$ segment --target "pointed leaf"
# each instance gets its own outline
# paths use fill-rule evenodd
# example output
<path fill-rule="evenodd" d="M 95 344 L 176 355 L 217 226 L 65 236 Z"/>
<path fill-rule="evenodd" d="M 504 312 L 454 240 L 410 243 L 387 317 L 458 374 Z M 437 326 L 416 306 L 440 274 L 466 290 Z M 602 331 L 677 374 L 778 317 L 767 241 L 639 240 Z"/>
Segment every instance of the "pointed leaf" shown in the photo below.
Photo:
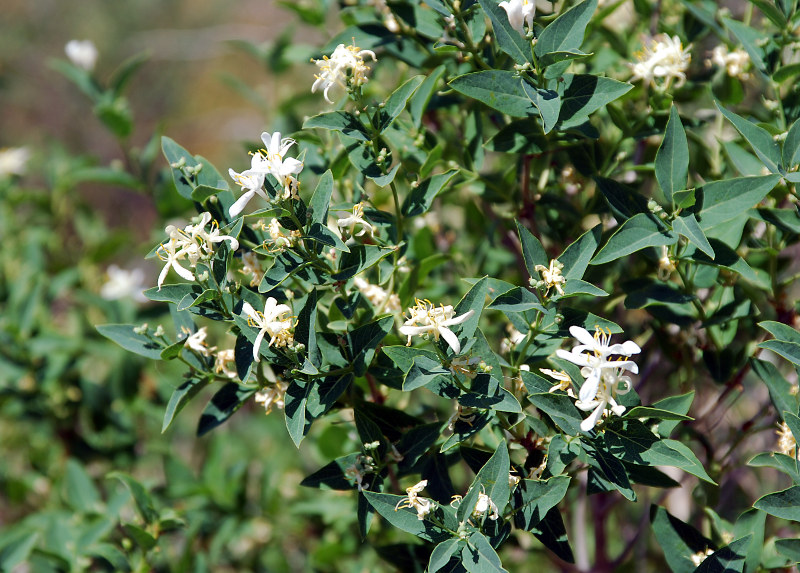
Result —
<path fill-rule="evenodd" d="M 586 122 L 592 113 L 625 94 L 633 88 L 632 84 L 621 82 L 610 78 L 585 74 L 563 74 L 563 80 L 558 83 L 558 92 L 561 96 L 561 108 L 559 114 L 559 128 L 563 130 L 578 126 Z"/>
<path fill-rule="evenodd" d="M 683 213 L 673 220 L 673 230 L 688 239 L 689 241 L 712 259 L 716 258 L 714 251 L 693 213 Z"/>
<path fill-rule="evenodd" d="M 671 108 L 670 116 L 665 131 L 664 137 L 655 158 L 655 172 L 658 183 L 662 190 L 668 203 L 673 204 L 673 193 L 686 188 L 688 176 L 689 158 L 689 151 L 687 138 L 679 115 L 674 104 Z"/>
<path fill-rule="evenodd" d="M 449 82 L 450 87 L 467 96 L 475 99 L 497 110 L 514 117 L 525 117 L 537 114 L 537 110 L 523 88 L 521 79 L 511 71 L 489 70 L 469 73 L 455 78 Z"/>
<path fill-rule="evenodd" d="M 257 388 L 236 383 L 231 382 L 224 385 L 212 398 L 204 410 L 199 421 L 197 431 L 197 435 L 199 438 L 226 421 L 252 396 L 257 392 Z"/>
<path fill-rule="evenodd" d="M 665 229 L 653 219 L 651 215 L 640 213 L 625 221 L 610 238 L 606 244 L 595 257 L 591 260 L 590 264 L 595 265 L 607 263 L 628 255 L 648 247 L 654 247 L 674 244 L 677 240 L 677 235 L 673 232 Z"/>
<path fill-rule="evenodd" d="M 161 432 L 164 433 L 171 424 L 174 418 L 192 398 L 198 394 L 209 382 L 208 378 L 194 379 L 194 378 L 185 381 L 177 388 L 173 392 L 167 405 L 164 415 Z"/>
<path fill-rule="evenodd" d="M 774 516 L 792 521 L 800 522 L 800 486 L 793 486 L 785 490 L 763 496 L 756 501 L 752 506 Z"/>
<path fill-rule="evenodd" d="M 490 19 L 492 24 L 492 29 L 497 42 L 498 47 L 505 53 L 509 55 L 516 63 L 521 65 L 531 61 L 531 47 L 529 41 L 510 25 L 507 13 L 501 8 L 495 0 L 479 0 L 481 6 Z"/>
<path fill-rule="evenodd" d="M 98 325 L 96 328 L 100 334 L 116 343 L 124 349 L 149 358 L 159 360 L 161 359 L 161 352 L 164 347 L 145 335 L 134 332 L 135 327 L 131 325 L 117 324 L 110 324 L 106 325 Z"/>
<path fill-rule="evenodd" d="M 411 78 L 405 82 L 392 93 L 386 101 L 384 106 L 379 109 L 379 129 L 380 133 L 384 133 L 405 108 L 409 99 L 424 81 L 425 76 L 418 75 Z"/>
<path fill-rule="evenodd" d="M 726 109 L 717 103 L 717 106 L 721 112 L 734 126 L 739 132 L 748 142 L 770 172 L 775 173 L 781 173 L 781 154 L 779 145 L 772 137 L 769 132 L 757 125 Z"/>
<path fill-rule="evenodd" d="M 348 137 L 363 141 L 372 141 L 364 126 L 358 118 L 345 111 L 333 111 L 324 113 L 308 118 L 303 125 L 303 129 L 320 128 L 339 132 Z"/>
<path fill-rule="evenodd" d="M 540 35 L 534 49 L 536 56 L 541 58 L 550 53 L 580 49 L 584 36 L 586 28 L 592 17 L 597 6 L 597 0 L 584 0 L 562 14 L 548 25 Z"/>

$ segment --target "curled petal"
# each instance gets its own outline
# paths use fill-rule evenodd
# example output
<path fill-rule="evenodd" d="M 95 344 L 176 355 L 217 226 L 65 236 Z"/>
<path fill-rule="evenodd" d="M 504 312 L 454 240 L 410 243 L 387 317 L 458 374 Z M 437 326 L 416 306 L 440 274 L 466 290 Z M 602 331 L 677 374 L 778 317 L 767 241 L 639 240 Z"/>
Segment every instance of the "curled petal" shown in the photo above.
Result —
<path fill-rule="evenodd" d="M 458 338 L 452 331 L 445 327 L 441 327 L 438 332 L 451 348 L 455 354 L 459 354 L 461 349 L 460 343 Z"/>

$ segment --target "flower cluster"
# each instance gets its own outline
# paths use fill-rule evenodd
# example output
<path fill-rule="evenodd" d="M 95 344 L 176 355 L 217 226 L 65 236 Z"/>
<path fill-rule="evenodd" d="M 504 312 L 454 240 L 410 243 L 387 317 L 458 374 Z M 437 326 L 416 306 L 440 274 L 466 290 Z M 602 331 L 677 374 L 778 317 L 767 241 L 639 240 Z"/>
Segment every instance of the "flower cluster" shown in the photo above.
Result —
<path fill-rule="evenodd" d="M 347 235 L 359 237 L 364 235 L 366 233 L 372 234 L 375 228 L 364 218 L 363 207 L 363 202 L 354 205 L 353 208 L 352 213 L 342 218 L 337 219 L 337 227 L 347 231 Z M 357 233 L 355 233 L 356 226 L 360 226 L 361 230 Z"/>
<path fill-rule="evenodd" d="M 641 352 L 640 346 L 630 340 L 620 344 L 610 344 L 611 333 L 597 327 L 593 337 L 586 329 L 573 325 L 568 331 L 581 343 L 569 351 L 559 349 L 556 353 L 558 357 L 582 367 L 581 373 L 585 380 L 580 389 L 576 406 L 583 411 L 592 411 L 592 414 L 581 423 L 581 429 L 587 432 L 597 425 L 607 407 L 616 415 L 621 415 L 626 408 L 616 402 L 616 395 L 627 393 L 631 387 L 630 377 L 622 375 L 623 370 L 638 374 L 638 368 L 635 362 L 624 359 Z"/>
<path fill-rule="evenodd" d="M 450 305 L 437 307 L 430 301 L 416 299 L 416 306 L 408 309 L 410 316 L 399 330 L 401 334 L 408 337 L 407 345 L 411 345 L 411 338 L 415 335 L 432 335 L 437 343 L 441 336 L 448 344 L 455 354 L 459 354 L 462 349 L 458 337 L 447 327 L 461 324 L 467 320 L 474 314 L 473 309 L 456 318 L 454 308 Z"/>
<path fill-rule="evenodd" d="M 401 309 L 401 305 L 400 300 L 397 294 L 389 293 L 379 286 L 368 282 L 367 280 L 357 276 L 354 280 L 354 286 L 369 300 L 372 305 L 378 309 L 385 310 L 392 313 L 399 313 Z"/>
<path fill-rule="evenodd" d="M 295 176 L 301 172 L 304 165 L 300 160 L 285 155 L 296 142 L 290 138 L 281 138 L 281 132 L 271 133 L 263 132 L 261 138 L 265 147 L 252 155 L 250 169 L 238 173 L 229 168 L 229 176 L 246 192 L 229 208 L 229 215 L 234 218 L 241 213 L 249 201 L 257 194 L 267 201 L 271 200 L 263 189 L 264 182 L 267 175 L 272 175 L 283 188 L 283 199 L 298 198 L 299 182 Z"/>
<path fill-rule="evenodd" d="M 472 516 L 478 518 L 488 515 L 489 519 L 495 521 L 499 518 L 499 510 L 497 506 L 489 496 L 483 491 L 479 495 L 475 506 L 472 513 Z"/>
<path fill-rule="evenodd" d="M 533 25 L 533 18 L 535 14 L 535 4 L 533 0 L 508 0 L 499 3 L 499 6 L 506 11 L 511 27 L 524 36 L 526 35 L 524 25 L 531 29 Z"/>
<path fill-rule="evenodd" d="M 203 326 L 194 333 L 189 335 L 184 342 L 184 347 L 202 356 L 209 356 L 216 351 L 216 347 L 209 347 L 205 341 L 208 334 L 206 326 Z"/>
<path fill-rule="evenodd" d="M 147 297 L 143 295 L 145 277 L 144 272 L 140 269 L 136 269 L 129 271 L 112 264 L 106 270 L 108 280 L 101 286 L 100 293 L 101 297 L 107 300 L 117 300 L 127 298 L 131 298 L 137 302 L 148 302 Z"/>
<path fill-rule="evenodd" d="M 712 62 L 720 67 L 725 69 L 728 76 L 739 79 L 743 81 L 749 79 L 750 75 L 747 71 L 750 66 L 750 58 L 747 52 L 740 48 L 731 51 L 723 44 L 715 47 L 712 52 Z"/>
<path fill-rule="evenodd" d="M 435 507 L 434 502 L 426 498 L 421 498 L 417 495 L 427 486 L 427 480 L 423 480 L 418 483 L 406 489 L 407 493 L 407 498 L 400 500 L 394 509 L 396 511 L 402 508 L 411 508 L 417 511 L 417 516 L 419 520 L 423 520 Z"/>
<path fill-rule="evenodd" d="M 638 62 L 630 65 L 633 73 L 632 81 L 643 80 L 655 86 L 655 78 L 665 78 L 669 81 L 677 79 L 676 87 L 682 86 L 686 80 L 685 72 L 688 68 L 691 58 L 689 47 L 684 48 L 678 36 L 671 37 L 665 34 L 661 34 L 652 38 L 646 43 L 641 52 L 637 53 Z"/>
<path fill-rule="evenodd" d="M 214 244 L 227 240 L 230 244 L 230 248 L 234 251 L 238 249 L 240 243 L 234 238 L 227 235 L 221 235 L 216 221 L 212 221 L 210 213 L 205 212 L 200 215 L 200 221 L 195 225 L 188 225 L 183 230 L 169 224 L 164 230 L 170 238 L 166 243 L 162 243 L 156 250 L 157 255 L 165 264 L 158 278 L 159 291 L 166 277 L 170 267 L 180 276 L 186 280 L 193 281 L 195 277 L 192 271 L 181 265 L 181 261 L 187 261 L 190 268 L 195 268 L 198 262 L 210 260 L 214 252 Z M 211 229 L 206 231 L 206 226 L 211 222 Z"/>
<path fill-rule="evenodd" d="M 255 395 L 255 401 L 263 405 L 266 414 L 270 414 L 274 406 L 280 410 L 284 409 L 284 397 L 289 384 L 278 376 L 273 384 L 258 391 Z"/>
<path fill-rule="evenodd" d="M 354 45 L 350 46 L 339 44 L 330 57 L 324 55 L 322 60 L 312 60 L 319 69 L 319 74 L 315 75 L 316 79 L 310 90 L 314 93 L 321 88 L 325 99 L 328 103 L 334 103 L 329 97 L 329 89 L 335 85 L 339 84 L 346 87 L 348 83 L 355 88 L 367 82 L 367 73 L 369 69 L 364 62 L 364 56 L 370 56 L 374 62 L 378 59 L 372 50 L 362 50 Z"/>
<path fill-rule="evenodd" d="M 551 288 L 555 288 L 559 295 L 565 295 L 564 291 L 562 287 L 566 282 L 566 278 L 562 276 L 561 272 L 564 266 L 562 262 L 561 264 L 557 259 L 552 259 L 549 264 L 549 268 L 542 265 L 537 265 L 533 268 L 542 275 L 542 282 L 546 289 L 545 296 L 547 296 Z"/>
<path fill-rule="evenodd" d="M 287 304 L 278 304 L 274 297 L 268 297 L 265 306 L 263 313 L 257 311 L 246 301 L 243 305 L 243 311 L 246 316 L 251 327 L 258 328 L 259 332 L 253 344 L 253 357 L 255 362 L 260 362 L 259 351 L 261 343 L 267 333 L 270 337 L 268 346 L 276 345 L 278 347 L 287 346 L 293 344 L 293 336 L 291 332 L 293 318 L 284 316 L 292 310 Z"/>

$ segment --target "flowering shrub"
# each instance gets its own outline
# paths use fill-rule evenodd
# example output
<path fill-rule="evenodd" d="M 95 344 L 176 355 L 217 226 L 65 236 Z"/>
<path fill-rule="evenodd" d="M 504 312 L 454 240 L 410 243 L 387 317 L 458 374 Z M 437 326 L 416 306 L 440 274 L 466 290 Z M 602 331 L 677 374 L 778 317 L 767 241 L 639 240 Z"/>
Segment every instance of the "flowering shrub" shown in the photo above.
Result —
<path fill-rule="evenodd" d="M 298 99 L 285 124 L 304 118 L 291 138 L 266 130 L 249 158 L 225 172 L 166 137 L 161 140 L 177 193 L 195 206 L 200 218 L 182 228 L 171 224 L 150 253 L 165 264 L 149 299 L 170 304 L 176 327 L 104 324 L 99 331 L 127 349 L 154 359 L 182 361 L 186 374 L 167 404 L 163 428 L 207 387 L 213 394 L 198 422 L 199 436 L 220 426 L 250 400 L 284 418 L 289 439 L 299 447 L 325 419 L 349 425 L 358 440 L 302 481 L 305 486 L 350 491 L 361 536 L 377 544 L 387 560 L 433 571 L 500 571 L 521 559 L 512 547 L 539 552 L 563 570 L 608 571 L 620 568 L 682 571 L 749 571 L 787 567 L 799 559 L 800 483 L 795 438 L 800 430 L 796 375 L 800 354 L 794 286 L 800 217 L 796 208 L 800 138 L 795 30 L 800 14 L 796 1 L 753 1 L 742 18 L 712 3 L 570 1 L 537 6 L 525 0 L 430 1 L 349 4 L 340 11 L 347 27 L 321 48 L 304 90 L 323 93 Z M 300 5 L 293 8 L 309 22 L 322 22 L 320 14 Z"/>

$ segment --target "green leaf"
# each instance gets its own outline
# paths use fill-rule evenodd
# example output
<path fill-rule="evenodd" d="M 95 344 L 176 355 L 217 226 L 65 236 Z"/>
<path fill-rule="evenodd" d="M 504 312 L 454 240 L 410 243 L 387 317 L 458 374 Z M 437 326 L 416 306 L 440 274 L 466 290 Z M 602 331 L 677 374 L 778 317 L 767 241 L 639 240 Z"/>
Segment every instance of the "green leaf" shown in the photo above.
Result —
<path fill-rule="evenodd" d="M 558 120 L 561 107 L 561 99 L 556 91 L 535 88 L 524 81 L 522 84 L 524 91 L 538 110 L 543 126 L 543 130 L 545 134 L 549 133 L 553 128 Z"/>
<path fill-rule="evenodd" d="M 125 531 L 133 540 L 138 546 L 146 552 L 154 548 L 158 542 L 152 535 L 142 528 L 131 523 L 124 523 L 122 526 Z"/>
<path fill-rule="evenodd" d="M 774 140 L 769 132 L 732 112 L 728 111 L 717 102 L 717 106 L 723 115 L 728 119 L 751 146 L 756 154 L 770 171 L 776 174 L 782 172 L 781 161 L 781 152 L 778 143 Z"/>
<path fill-rule="evenodd" d="M 795 386 L 787 381 L 781 374 L 775 365 L 770 362 L 754 358 L 750 362 L 754 372 L 767 385 L 770 397 L 779 416 L 785 411 L 794 412 L 798 412 L 798 400 L 797 395 L 792 392 Z"/>
<path fill-rule="evenodd" d="M 800 562 L 800 539 L 792 538 L 788 538 L 784 539 L 775 539 L 775 549 L 781 554 L 789 558 L 793 562 L 797 563 Z"/>
<path fill-rule="evenodd" d="M 78 513 L 93 514 L 102 512 L 103 508 L 101 497 L 91 478 L 81 464 L 76 460 L 71 458 L 67 461 L 66 468 L 66 474 L 64 480 L 64 497 L 68 505 Z"/>
<path fill-rule="evenodd" d="M 683 213 L 673 220 L 673 230 L 688 239 L 689 241 L 712 259 L 715 259 L 715 253 L 693 213 Z"/>
<path fill-rule="evenodd" d="M 664 439 L 663 443 L 683 456 L 687 461 L 682 465 L 676 465 L 681 469 L 696 476 L 709 483 L 716 485 L 716 482 L 707 474 L 705 469 L 694 453 L 689 447 L 682 443 L 671 439 Z"/>
<path fill-rule="evenodd" d="M 443 64 L 432 70 L 410 99 L 409 110 L 415 127 L 419 128 L 422 122 L 422 118 L 433 95 L 437 90 L 439 86 L 439 82 L 447 69 Z"/>
<path fill-rule="evenodd" d="M 578 126 L 587 121 L 592 113 L 620 97 L 632 89 L 633 85 L 608 78 L 586 74 L 565 74 L 562 81 L 557 82 L 557 89 L 561 97 L 561 107 L 559 115 L 559 129 L 563 130 Z M 593 2 L 596 0 L 584 0 Z"/>
<path fill-rule="evenodd" d="M 466 570 L 470 573 L 509 573 L 502 566 L 501 560 L 487 538 L 481 532 L 475 532 L 470 536 L 467 544 L 463 546 L 461 563 Z"/>
<path fill-rule="evenodd" d="M 523 312 L 534 309 L 545 313 L 545 309 L 541 304 L 536 296 L 532 292 L 525 288 L 521 287 L 515 287 L 515 288 L 497 297 L 487 308 L 498 310 L 504 312 Z"/>
<path fill-rule="evenodd" d="M 760 348 L 770 350 L 793 363 L 796 367 L 800 367 L 800 344 L 792 342 L 772 339 L 762 342 L 757 345 Z"/>
<path fill-rule="evenodd" d="M 561 559 L 569 563 L 574 563 L 575 561 L 568 539 L 563 519 L 557 508 L 553 508 L 547 514 L 543 520 L 531 530 L 535 537 L 546 547 Z"/>
<path fill-rule="evenodd" d="M 333 189 L 333 176 L 331 171 L 327 170 L 320 178 L 310 201 L 309 207 L 311 222 L 320 224 L 324 226 L 327 222 L 328 212 Z"/>
<path fill-rule="evenodd" d="M 581 434 L 580 423 L 582 422 L 582 418 L 571 399 L 564 394 L 549 393 L 531 393 L 528 397 L 532 404 L 537 408 L 548 415 L 559 428 L 569 435 L 576 436 Z"/>
<path fill-rule="evenodd" d="M 425 76 L 418 75 L 411 78 L 405 82 L 392 93 L 386 101 L 384 106 L 379 109 L 379 132 L 383 134 L 405 108 L 409 99 L 424 81 Z"/>
<path fill-rule="evenodd" d="M 542 58 L 546 55 L 555 52 L 560 52 L 580 49 L 585 33 L 586 28 L 597 6 L 597 0 L 584 0 L 562 14 L 547 26 L 540 35 L 534 49 L 537 58 Z"/>
<path fill-rule="evenodd" d="M 348 344 L 351 353 L 355 376 L 363 376 L 372 360 L 377 347 L 392 329 L 394 324 L 394 317 L 390 315 L 380 318 L 365 325 L 359 327 L 352 331 L 348 332 Z"/>
<path fill-rule="evenodd" d="M 792 171 L 797 167 L 800 162 L 800 119 L 797 119 L 792 125 L 788 132 L 785 140 L 783 144 L 782 157 L 783 165 L 787 171 Z"/>
<path fill-rule="evenodd" d="M 765 273 L 760 274 L 755 272 L 737 252 L 722 241 L 714 238 L 709 238 L 710 243 L 715 252 L 715 257 L 713 261 L 703 253 L 699 252 L 695 252 L 691 258 L 701 263 L 710 264 L 726 268 L 735 272 L 742 276 L 743 278 L 765 290 L 769 290 L 771 285 Z"/>
<path fill-rule="evenodd" d="M 798 469 L 797 460 L 789 456 L 780 453 L 772 452 L 764 452 L 757 455 L 750 460 L 747 465 L 755 467 L 768 467 L 776 469 L 788 475 L 792 480 L 795 485 L 800 485 L 800 470 Z"/>
<path fill-rule="evenodd" d="M 128 474 L 117 471 L 107 474 L 107 479 L 116 479 L 123 483 L 130 492 L 133 498 L 138 514 L 146 524 L 152 524 L 158 519 L 159 515 L 154 505 L 150 494 L 141 483 Z"/>
<path fill-rule="evenodd" d="M 728 545 L 719 549 L 709 556 L 695 569 L 695 573 L 743 573 L 746 561 L 745 559 L 748 545 L 752 542 L 752 534 L 745 537 L 734 541 Z"/>
<path fill-rule="evenodd" d="M 675 192 L 673 196 L 674 207 L 677 209 L 687 209 L 694 206 L 696 203 L 695 189 L 688 189 Z"/>
<path fill-rule="evenodd" d="M 774 24 L 782 30 L 788 23 L 786 17 L 775 5 L 777 2 L 770 0 L 748 0 L 753 4 Z"/>
<path fill-rule="evenodd" d="M 20 529 L 19 531 L 12 533 L 9 537 L 4 540 L 5 542 L 0 549 L 0 570 L 5 571 L 14 571 L 17 566 L 25 562 L 35 546 L 41 532 L 31 532 Z"/>
<path fill-rule="evenodd" d="M 219 390 L 214 395 L 204 410 L 199 421 L 197 431 L 197 436 L 200 437 L 217 427 L 226 421 L 252 396 L 257 392 L 257 388 L 236 383 L 231 382 L 226 384 Z"/>
<path fill-rule="evenodd" d="M 372 141 L 364 126 L 358 118 L 346 111 L 334 111 L 327 112 L 308 118 L 303 124 L 303 129 L 320 128 L 339 132 L 348 137 L 363 141 Z"/>
<path fill-rule="evenodd" d="M 587 282 L 577 279 L 573 279 L 571 280 L 567 280 L 563 287 L 564 293 L 563 297 L 567 297 L 582 294 L 601 297 L 604 296 L 609 296 L 609 293 Z M 551 291 L 551 296 L 555 301 L 555 297 Z"/>
<path fill-rule="evenodd" d="M 765 51 L 760 45 L 761 41 L 765 38 L 761 30 L 757 30 L 741 22 L 722 16 L 722 20 L 725 26 L 742 45 L 747 52 L 753 65 L 761 71 L 766 73 L 765 55 Z"/>
<path fill-rule="evenodd" d="M 309 429 L 312 421 L 306 417 L 306 412 L 308 399 L 313 387 L 313 382 L 295 380 L 297 381 L 291 383 L 285 395 L 285 403 L 284 410 L 286 426 L 290 436 L 295 444 L 298 448 Z"/>
<path fill-rule="evenodd" d="M 123 348 L 127 350 L 146 357 L 157 360 L 161 360 L 161 352 L 164 347 L 142 334 L 138 334 L 134 332 L 135 327 L 131 325 L 117 324 L 110 324 L 106 325 L 98 325 L 96 328 L 100 334 L 116 343 Z"/>
<path fill-rule="evenodd" d="M 798 344 L 800 344 L 800 332 L 785 324 L 774 321 L 763 321 L 758 323 L 758 326 L 768 331 L 776 339 Z"/>
<path fill-rule="evenodd" d="M 187 166 L 192 166 L 197 163 L 195 157 L 169 137 L 162 136 L 161 140 L 163 153 L 167 161 L 170 165 L 178 163 L 183 160 Z M 195 186 L 185 178 L 180 169 L 171 168 L 174 181 L 178 193 L 185 199 L 191 199 L 191 194 Z"/>
<path fill-rule="evenodd" d="M 773 80 L 779 83 L 781 83 L 800 74 L 800 63 L 791 63 L 781 67 L 772 75 Z M 790 164 L 786 163 L 784 154 L 784 164 L 788 168 Z"/>
<path fill-rule="evenodd" d="M 615 488 L 627 499 L 631 501 L 636 501 L 636 495 L 631 486 L 625 467 L 620 460 L 615 457 L 609 450 L 605 443 L 604 436 L 600 435 L 593 440 L 581 440 L 581 446 L 588 456 L 593 470 L 601 472 L 601 476 L 609 483 L 599 491 L 607 490 L 611 487 Z"/>
<path fill-rule="evenodd" d="M 376 264 L 395 251 L 392 249 L 369 245 L 355 245 L 347 252 L 341 253 L 339 260 L 339 271 L 331 275 L 331 278 L 337 281 L 343 281 L 351 278 Z"/>
<path fill-rule="evenodd" d="M 490 70 L 470 73 L 455 78 L 449 82 L 450 87 L 467 96 L 475 99 L 497 110 L 514 117 L 525 117 L 539 113 L 523 88 L 522 80 L 511 71 Z"/>
<path fill-rule="evenodd" d="M 589 263 L 595 265 L 607 263 L 628 255 L 648 247 L 654 247 L 674 244 L 677 240 L 676 234 L 664 228 L 661 224 L 656 222 L 651 215 L 640 213 L 625 221 L 610 238 L 606 244 Z"/>
<path fill-rule="evenodd" d="M 123 187 L 139 190 L 143 188 L 142 182 L 128 172 L 119 169 L 108 167 L 85 167 L 70 172 L 70 177 L 74 183 L 85 182 L 92 182 Z"/>
<path fill-rule="evenodd" d="M 689 156 L 688 142 L 677 108 L 672 105 L 664 136 L 655 158 L 655 175 L 668 203 L 673 204 L 673 193 L 686 188 L 688 178 Z"/>
<path fill-rule="evenodd" d="M 628 219 L 638 213 L 651 214 L 648 205 L 648 200 L 642 195 L 633 190 L 629 187 L 611 179 L 600 177 L 594 177 L 595 181 L 598 187 L 605 197 L 610 206 L 615 217 L 619 214 L 621 219 Z"/>
<path fill-rule="evenodd" d="M 514 490 L 514 507 L 515 511 L 514 520 L 516 527 L 527 530 L 532 530 L 565 496 L 571 479 L 569 476 L 561 475 L 542 480 L 523 479 Z"/>
<path fill-rule="evenodd" d="M 479 0 L 481 6 L 486 14 L 489 16 L 497 43 L 500 50 L 509 55 L 516 63 L 521 65 L 526 63 L 531 62 L 531 47 L 530 42 L 517 31 L 511 27 L 507 14 L 498 4 L 495 0 Z"/>
<path fill-rule="evenodd" d="M 529 274 L 532 277 L 539 277 L 539 272 L 534 268 L 538 265 L 549 267 L 549 260 L 545 251 L 540 241 L 526 228 L 517 221 L 516 223 L 519 236 L 522 247 L 525 264 Z"/>
<path fill-rule="evenodd" d="M 651 407 L 672 412 L 677 414 L 684 415 L 688 413 L 696 393 L 692 391 L 682 395 L 669 397 L 655 402 Z M 658 424 L 657 433 L 663 437 L 668 437 L 674 430 L 679 421 L 664 420 Z"/>
<path fill-rule="evenodd" d="M 623 418 L 645 418 L 663 420 L 692 421 L 694 418 L 668 410 L 663 410 L 658 408 L 652 407 L 637 406 L 625 412 Z"/>
<path fill-rule="evenodd" d="M 540 64 L 545 67 L 561 62 L 584 58 L 594 55 L 585 53 L 578 49 L 571 49 L 569 50 L 558 51 L 545 54 L 540 60 Z"/>
<path fill-rule="evenodd" d="M 437 572 L 447 565 L 451 558 L 460 548 L 461 539 L 455 538 L 451 538 L 437 545 L 431 553 L 427 569 L 427 573 L 435 573 Z"/>
<path fill-rule="evenodd" d="M 183 408 L 192 399 L 208 384 L 209 380 L 206 378 L 196 379 L 192 378 L 184 382 L 174 390 L 167 405 L 164 415 L 161 432 L 164 433 L 171 424 L 174 418 Z"/>
<path fill-rule="evenodd" d="M 800 522 L 800 486 L 796 485 L 782 491 L 768 494 L 758 499 L 752 506 L 776 517 L 796 522 Z"/>
<path fill-rule="evenodd" d="M 663 551 L 668 565 L 673 573 L 694 573 L 696 566 L 691 559 L 692 555 L 699 552 L 705 553 L 707 549 L 715 547 L 713 543 L 694 528 L 668 513 L 665 509 L 651 504 L 650 515 L 650 521 L 657 540 Z"/>
<path fill-rule="evenodd" d="M 567 285 L 571 279 L 581 279 L 585 272 L 598 246 L 602 232 L 602 225 L 599 224 L 582 234 L 579 238 L 567 247 L 562 254 L 558 257 L 558 261 L 563 264 L 562 274 L 567 280 Z"/>
<path fill-rule="evenodd" d="M 420 215 L 425 213 L 430 209 L 435 198 L 445 187 L 459 171 L 458 169 L 453 169 L 444 173 L 435 175 L 423 181 L 408 194 L 402 205 L 402 212 L 405 217 L 411 217 Z"/>
<path fill-rule="evenodd" d="M 397 509 L 397 505 L 403 500 L 408 500 L 407 496 L 378 493 L 371 491 L 362 492 L 374 509 L 394 527 L 433 543 L 440 543 L 452 538 L 451 534 L 440 526 L 434 524 L 428 519 L 419 520 L 415 509 L 405 507 Z M 452 509 L 446 506 L 441 506 L 435 511 L 444 513 L 445 519 L 444 524 L 455 530 L 457 526 Z"/>

